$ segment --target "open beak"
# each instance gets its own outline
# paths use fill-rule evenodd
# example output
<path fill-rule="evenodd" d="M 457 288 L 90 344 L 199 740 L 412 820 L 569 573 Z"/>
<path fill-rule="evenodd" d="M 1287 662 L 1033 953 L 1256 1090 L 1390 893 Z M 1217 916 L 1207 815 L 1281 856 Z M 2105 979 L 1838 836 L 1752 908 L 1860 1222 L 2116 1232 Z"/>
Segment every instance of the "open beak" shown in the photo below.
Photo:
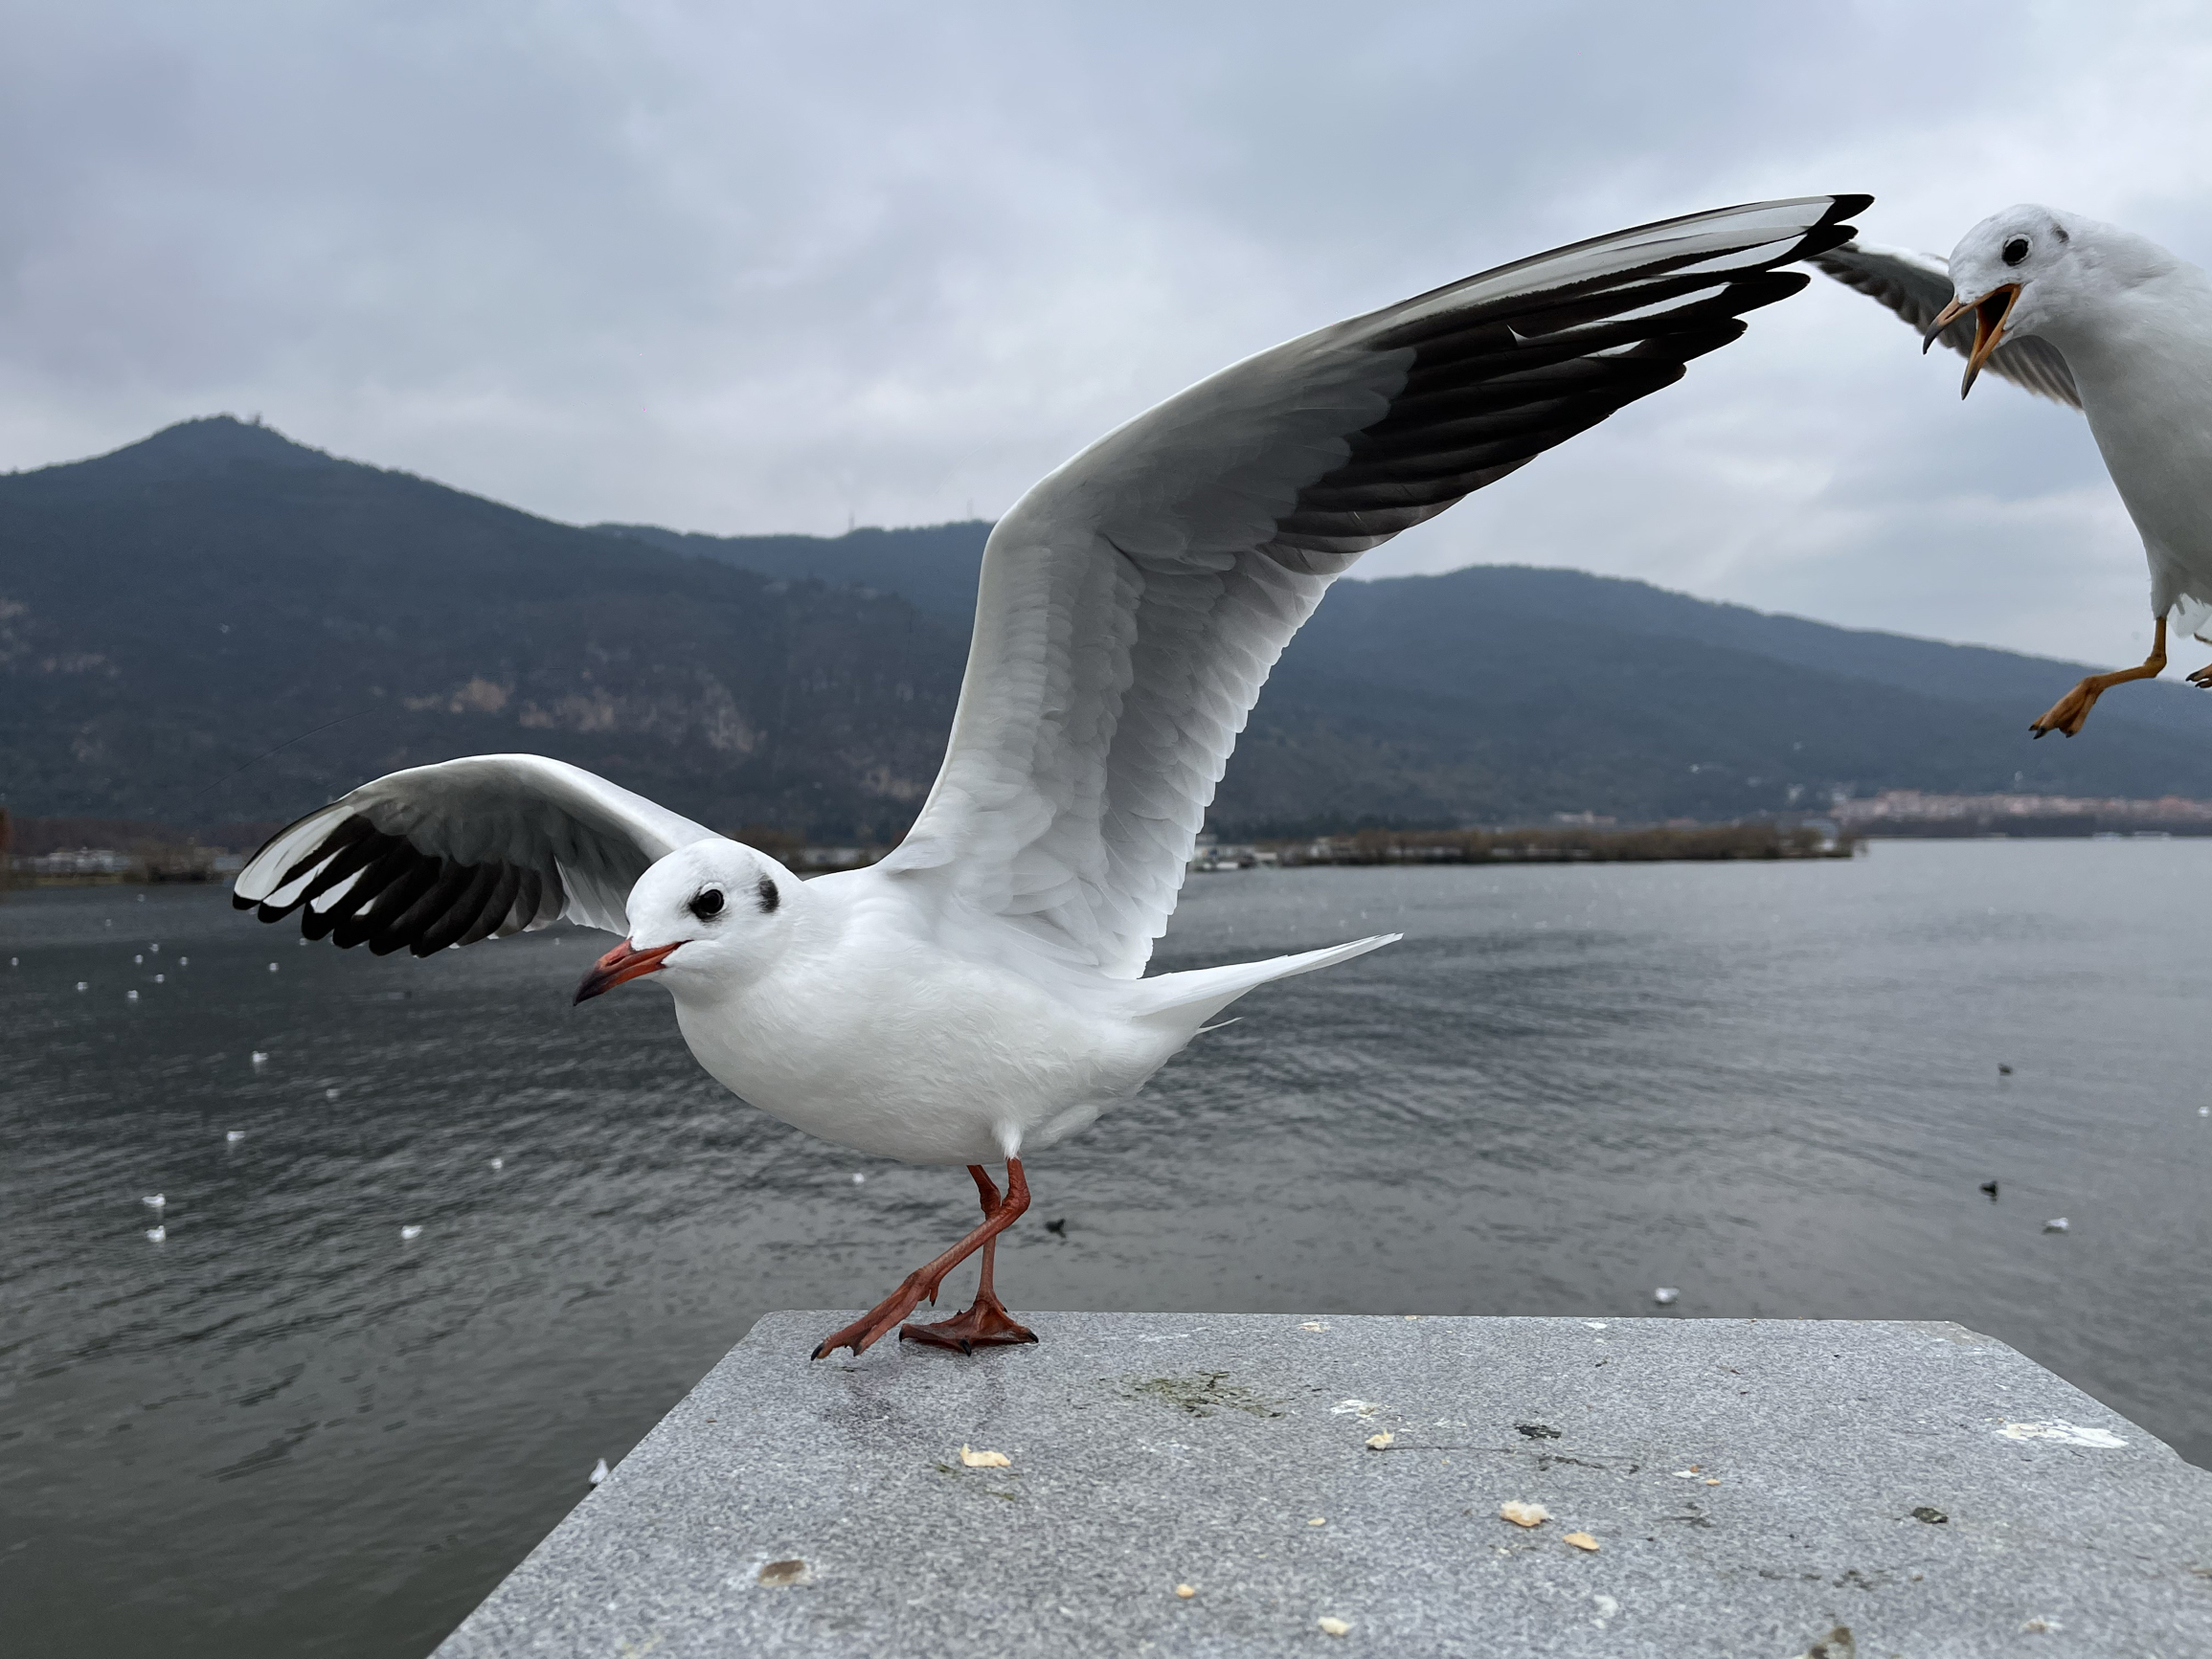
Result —
<path fill-rule="evenodd" d="M 1923 354 L 1950 325 L 1972 310 L 1975 319 L 1975 333 L 1961 389 L 1962 399 L 1968 394 L 1984 363 L 2001 341 L 2006 320 L 2021 290 L 2018 282 L 1999 285 L 1970 307 L 1955 299 L 1938 314 L 1924 338 Z"/>
<path fill-rule="evenodd" d="M 658 971 L 669 955 L 688 940 L 637 952 L 626 939 L 598 960 L 581 981 L 573 1001 L 577 1004 L 602 994 L 620 983 Z"/>

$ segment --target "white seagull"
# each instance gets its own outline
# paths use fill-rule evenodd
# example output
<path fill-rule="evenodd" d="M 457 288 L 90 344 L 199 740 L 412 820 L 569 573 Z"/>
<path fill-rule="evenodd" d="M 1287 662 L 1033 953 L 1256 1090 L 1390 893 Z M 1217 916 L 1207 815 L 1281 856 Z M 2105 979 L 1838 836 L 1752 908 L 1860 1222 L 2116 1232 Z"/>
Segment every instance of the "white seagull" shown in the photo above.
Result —
<path fill-rule="evenodd" d="M 1076 1132 L 1133 1093 L 1220 1010 L 1258 985 L 1356 957 L 1395 934 L 1260 961 L 1141 977 L 1170 914 L 1215 786 L 1270 667 L 1333 580 L 1363 553 L 1684 373 L 1683 363 L 1738 337 L 1744 312 L 1793 294 L 1810 278 L 1776 268 L 1842 243 L 1864 196 L 1820 196 L 1734 208 L 1624 231 L 1499 268 L 1263 351 L 1198 384 L 1100 439 L 1037 484 L 996 525 L 985 548 L 969 661 L 940 775 L 902 845 L 874 866 L 801 883 L 775 860 L 573 766 L 529 754 L 479 756 L 403 771 L 369 783 L 275 835 L 237 877 L 235 902 L 272 922 L 299 909 L 305 936 L 420 954 L 569 920 L 624 936 L 584 977 L 577 1002 L 648 974 L 672 994 L 683 1037 L 709 1073 L 754 1107 L 843 1147 L 916 1163 L 968 1166 L 982 1199 L 982 1222 L 815 1351 L 865 1350 L 889 1334 L 957 1348 L 1034 1340 L 994 1295 L 994 1241 L 1029 1204 L 1022 1159 Z M 960 1261 L 981 1251 L 980 1289 L 967 1312 L 933 1326 L 901 1324 Z M 1004 1160 L 1004 1197 L 983 1166 Z"/>
<path fill-rule="evenodd" d="M 1962 399 L 1982 369 L 2082 411 L 2143 543 L 2150 569 L 2155 635 L 2151 653 L 2138 667 L 2086 678 L 2030 727 L 2035 735 L 2078 733 L 2098 698 L 2114 684 L 2156 677 L 2165 668 L 2168 623 L 2210 644 L 2212 617 L 2212 278 L 2136 234 L 2074 213 L 2025 203 L 1995 214 L 1968 231 L 1948 259 L 1852 241 L 1815 258 L 1826 273 L 1881 301 L 1924 334 L 1923 351 L 1939 337 L 1967 358 Z M 2188 675 L 2191 684 L 2212 689 L 2212 664 Z"/>

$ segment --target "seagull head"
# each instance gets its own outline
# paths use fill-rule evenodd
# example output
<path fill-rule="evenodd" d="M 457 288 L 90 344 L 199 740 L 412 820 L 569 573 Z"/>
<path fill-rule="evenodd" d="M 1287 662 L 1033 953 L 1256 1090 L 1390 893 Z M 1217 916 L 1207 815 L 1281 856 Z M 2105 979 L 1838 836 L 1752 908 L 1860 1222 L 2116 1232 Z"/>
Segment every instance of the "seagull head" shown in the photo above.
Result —
<path fill-rule="evenodd" d="M 625 907 L 631 935 L 593 964 L 574 998 L 578 1004 L 628 980 L 655 974 L 676 994 L 742 982 L 770 967 L 791 939 L 795 911 L 803 902 L 803 886 L 776 861 L 743 844 L 714 837 L 676 850 L 650 866 L 630 890 Z"/>
<path fill-rule="evenodd" d="M 1970 313 L 1975 317 L 1975 333 L 1960 394 L 1966 396 L 1987 359 L 2006 335 L 2032 335 L 2049 319 L 2055 303 L 2062 305 L 2074 276 L 2080 252 L 2075 231 L 2053 209 L 2022 203 L 1989 217 L 1970 230 L 1950 255 L 1949 269 L 1956 296 L 1936 318 L 1924 340 L 1924 351 L 1948 325 Z"/>

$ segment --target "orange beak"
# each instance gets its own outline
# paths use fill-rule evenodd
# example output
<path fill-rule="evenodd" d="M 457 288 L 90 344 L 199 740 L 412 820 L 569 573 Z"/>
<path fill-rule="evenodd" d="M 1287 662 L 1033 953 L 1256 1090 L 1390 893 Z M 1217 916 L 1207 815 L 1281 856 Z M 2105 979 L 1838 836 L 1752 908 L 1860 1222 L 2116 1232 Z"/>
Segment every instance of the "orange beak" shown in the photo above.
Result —
<path fill-rule="evenodd" d="M 581 981 L 574 999 L 576 1004 L 600 995 L 621 983 L 658 971 L 671 953 L 688 940 L 639 952 L 633 949 L 626 939 L 598 960 Z"/>
<path fill-rule="evenodd" d="M 1961 388 L 1962 400 L 1968 393 L 1985 362 L 2002 340 L 2007 315 L 2022 290 L 2018 282 L 1999 285 L 1970 307 L 1954 299 L 1938 314 L 1924 338 L 1923 354 L 1951 324 L 1972 311 L 1975 319 L 1975 332 Z"/>

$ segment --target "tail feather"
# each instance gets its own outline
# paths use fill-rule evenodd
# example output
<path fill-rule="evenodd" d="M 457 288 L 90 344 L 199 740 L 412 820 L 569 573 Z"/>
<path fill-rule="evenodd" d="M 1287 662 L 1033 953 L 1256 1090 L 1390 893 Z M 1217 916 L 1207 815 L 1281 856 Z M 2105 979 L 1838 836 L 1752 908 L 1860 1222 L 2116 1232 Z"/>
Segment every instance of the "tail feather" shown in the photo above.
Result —
<path fill-rule="evenodd" d="M 1193 1028 L 1258 985 L 1332 966 L 1402 939 L 1400 932 L 1372 936 L 1327 948 L 1262 960 L 1166 975 L 1136 982 L 1130 989 L 1141 999 L 1138 1011 L 1140 1017 L 1175 1017 L 1188 1020 Z"/>

